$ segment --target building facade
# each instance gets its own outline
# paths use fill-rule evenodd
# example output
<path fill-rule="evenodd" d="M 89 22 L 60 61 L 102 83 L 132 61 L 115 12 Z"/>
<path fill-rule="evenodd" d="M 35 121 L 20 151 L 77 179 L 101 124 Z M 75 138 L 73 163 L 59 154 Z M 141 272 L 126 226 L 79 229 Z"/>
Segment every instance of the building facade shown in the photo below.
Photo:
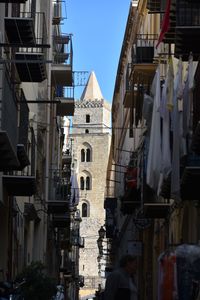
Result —
<path fill-rule="evenodd" d="M 82 297 L 92 294 L 98 289 L 98 284 L 101 284 L 101 277 L 99 273 L 97 258 L 98 256 L 98 247 L 97 242 L 99 229 L 104 225 L 105 219 L 103 206 L 106 178 L 106 172 L 110 143 L 110 128 L 111 124 L 110 115 L 110 105 L 103 97 L 94 72 L 91 72 L 87 83 L 82 95 L 81 99 L 75 102 L 75 111 L 72 120 L 72 130 L 70 136 L 72 140 L 72 158 L 77 174 L 80 200 L 78 207 L 80 211 L 80 215 L 82 220 L 80 226 L 80 235 L 85 239 L 85 247 L 80 250 L 79 270 L 80 274 L 84 276 L 84 281 L 85 285 L 81 292 Z"/>
<path fill-rule="evenodd" d="M 105 209 L 113 208 L 113 228 L 110 233 L 112 251 L 110 256 L 115 267 L 120 256 L 128 252 L 137 255 L 139 266 L 136 280 L 140 296 L 142 300 L 171 298 L 178 294 L 181 299 L 191 299 L 190 296 L 195 290 L 192 282 L 196 264 L 189 263 L 185 269 L 183 261 L 193 260 L 197 263 L 193 256 L 194 250 L 198 259 L 200 254 L 199 243 L 199 200 L 197 184 L 199 177 L 199 141 L 197 137 L 199 130 L 199 107 L 198 103 L 199 79 L 199 48 L 195 46 L 195 41 L 200 35 L 200 7 L 197 1 L 176 0 L 168 1 L 131 1 L 117 72 L 112 107 L 112 139 L 107 174 L 108 196 L 105 200 Z M 181 282 L 190 272 L 191 276 L 183 295 Z M 169 277 L 178 281 L 175 290 L 173 284 L 166 289 Z M 110 220 L 106 220 L 106 227 L 109 227 Z M 171 271 L 176 269 L 176 274 Z"/>
<path fill-rule="evenodd" d="M 40 261 L 45 265 L 47 274 L 65 285 L 67 295 L 73 295 L 73 299 L 78 299 L 79 282 L 78 271 L 78 254 L 74 255 L 76 260 L 72 262 L 73 250 L 77 253 L 79 245 L 70 240 L 70 228 L 80 223 L 75 214 L 76 208 L 70 205 L 71 152 L 66 150 L 63 154 L 63 146 L 65 139 L 63 117 L 73 115 L 74 109 L 74 100 L 72 36 L 68 34 L 62 34 L 61 23 L 65 18 L 62 11 L 63 1 L 15 0 L 11 1 L 0 1 L 0 134 L 0 258 L 1 280 L 14 280 L 24 267 L 35 261 Z"/>

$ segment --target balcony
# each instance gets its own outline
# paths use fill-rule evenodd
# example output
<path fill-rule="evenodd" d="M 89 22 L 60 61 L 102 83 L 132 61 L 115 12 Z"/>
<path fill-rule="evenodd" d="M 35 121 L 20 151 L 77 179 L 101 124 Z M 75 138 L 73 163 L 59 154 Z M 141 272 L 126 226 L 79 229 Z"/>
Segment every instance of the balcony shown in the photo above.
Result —
<path fill-rule="evenodd" d="M 136 37 L 136 42 L 134 46 L 134 52 L 132 58 L 133 64 L 153 64 L 154 58 L 154 53 L 155 43 L 158 37 L 156 34 L 137 34 Z"/>
<path fill-rule="evenodd" d="M 49 201 L 64 201 L 67 203 L 70 197 L 70 190 L 71 192 L 70 185 L 70 178 L 65 177 L 65 172 L 62 170 L 56 169 L 52 169 L 54 170 L 50 170 L 49 175 Z"/>
<path fill-rule="evenodd" d="M 62 19 L 61 8 L 62 10 L 62 2 L 60 1 L 55 0 L 54 2 L 53 0 L 53 14 L 52 25 L 59 25 Z"/>
<path fill-rule="evenodd" d="M 62 86 L 73 86 L 72 65 L 73 59 L 72 40 L 72 36 L 70 35 L 59 35 L 53 37 L 53 52 L 52 73 L 52 85 L 55 86 L 61 85 Z"/>
<path fill-rule="evenodd" d="M 147 0 L 147 8 L 149 11 L 149 13 L 163 13 L 165 10 L 167 1 L 165 0 Z"/>
<path fill-rule="evenodd" d="M 58 102 L 56 105 L 56 115 L 59 116 L 73 116 L 74 114 L 74 88 L 58 86 L 56 90 L 55 100 L 59 101 Z"/>
<path fill-rule="evenodd" d="M 35 52 L 30 53 L 24 52 L 23 51 L 19 53 L 15 53 L 16 67 L 20 80 L 23 82 L 41 82 L 46 79 L 47 75 L 46 74 L 46 66 L 44 54 Z"/>
<path fill-rule="evenodd" d="M 53 214 L 61 214 L 69 212 L 69 208 L 70 190 L 70 185 L 69 178 L 66 178 L 65 175 L 64 171 L 55 169 L 56 170 L 50 170 L 49 175 L 49 198 L 47 202 L 48 208 L 48 213 Z"/>
<path fill-rule="evenodd" d="M 11 196 L 33 196 L 36 192 L 36 178 L 33 176 L 29 176 L 11 175 L 3 175 L 3 185 L 6 189 L 8 195 Z"/>
<path fill-rule="evenodd" d="M 27 153 L 28 129 L 29 123 L 29 111 L 27 103 L 24 94 L 21 90 L 14 94 L 11 87 L 11 83 L 6 79 L 4 82 L 4 92 L 3 99 L 1 105 L 2 118 L 1 119 L 1 126 L 2 130 L 0 132 L 0 170 L 4 171 L 19 170 L 23 169 L 30 164 L 30 162 Z M 18 113 L 19 115 L 19 122 L 18 119 Z M 17 128 L 17 123 L 19 125 Z"/>
<path fill-rule="evenodd" d="M 12 59 L 15 63 L 18 73 L 19 77 L 22 82 L 42 82 L 46 77 L 46 53 L 45 48 L 48 48 L 47 41 L 47 34 L 45 17 L 44 13 L 35 13 L 34 15 L 30 12 L 21 12 L 18 17 L 4 17 L 5 33 L 6 41 L 0 45 L 15 49 L 14 53 L 14 57 Z"/>
<path fill-rule="evenodd" d="M 12 170 L 17 169 L 20 165 L 17 155 L 18 131 L 17 125 L 18 123 L 18 106 L 16 96 L 13 92 L 11 83 L 9 77 L 5 71 L 5 76 L 1 80 L 0 85 L 1 83 L 0 94 L 0 111 L 1 115 L 0 124 L 0 171 L 8 171 Z M 2 86 L 4 87 L 2 90 Z"/>
<path fill-rule="evenodd" d="M 62 158 L 62 162 L 63 166 L 66 165 L 66 170 L 67 168 L 68 165 L 69 167 L 69 169 L 68 169 L 70 172 L 70 167 L 72 160 L 72 156 L 71 151 L 72 150 L 68 149 L 64 152 L 63 151 Z M 70 173 L 69 174 L 70 176 Z"/>
<path fill-rule="evenodd" d="M 14 149 L 12 144 L 6 131 L 2 131 L 1 129 L 0 134 L 0 171 L 5 171 L 17 169 L 21 166 L 20 165 L 15 149 Z"/>
<path fill-rule="evenodd" d="M 154 34 L 142 35 L 144 34 L 138 34 L 136 37 L 136 43 L 135 43 L 133 48 L 132 63 L 128 66 L 128 70 L 126 71 L 130 74 L 127 78 L 129 77 L 128 85 L 126 86 L 134 87 L 131 92 L 130 88 L 128 89 L 132 94 L 133 98 L 135 95 L 135 87 L 142 84 L 143 88 L 144 87 L 150 84 L 153 79 L 154 74 L 157 67 L 157 63 L 154 61 L 155 49 L 155 44 L 158 37 Z M 129 101 L 129 97 L 128 96 L 126 101 L 126 99 L 124 99 L 124 103 L 128 108 L 130 104 L 133 105 L 132 102 L 133 101 Z M 134 103 L 135 107 L 136 103 Z M 134 94 L 133 92 L 134 89 Z"/>
<path fill-rule="evenodd" d="M 198 60 L 200 53 L 200 45 L 196 42 L 200 37 L 200 2 L 193 2 L 185 0 L 177 0 L 176 7 L 176 19 L 175 42 L 175 57 L 179 58 L 181 54 L 183 61 L 187 61 L 189 57 L 190 52 L 192 52 L 194 60 Z"/>

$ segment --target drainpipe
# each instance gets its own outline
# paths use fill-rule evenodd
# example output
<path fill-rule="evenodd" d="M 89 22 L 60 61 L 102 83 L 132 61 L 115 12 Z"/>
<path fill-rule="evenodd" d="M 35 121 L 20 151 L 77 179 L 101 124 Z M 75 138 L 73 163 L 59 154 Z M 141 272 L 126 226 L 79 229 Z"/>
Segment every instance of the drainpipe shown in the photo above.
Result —
<path fill-rule="evenodd" d="M 51 121 L 50 116 L 51 118 L 50 111 L 50 103 L 47 103 L 46 106 L 47 111 L 46 112 L 46 121 L 47 125 L 46 130 L 46 156 L 45 177 L 45 202 L 49 201 L 48 200 L 49 194 L 49 176 L 50 156 L 49 150 L 50 140 L 50 123 Z M 52 45 L 52 3 L 53 2 L 49 1 L 49 16 L 47 24 L 47 31 L 48 29 L 47 37 L 48 35 L 47 43 L 51 45 Z M 47 64 L 47 99 L 51 100 L 51 64 Z M 44 237 L 46 237 L 46 239 L 44 239 L 44 249 L 45 251 L 44 262 L 47 258 L 46 254 L 47 248 L 46 250 L 47 244 L 47 215 L 44 215 L 45 220 L 44 225 Z M 52 47 L 50 47 L 47 51 L 47 60 L 51 60 L 52 58 Z"/>

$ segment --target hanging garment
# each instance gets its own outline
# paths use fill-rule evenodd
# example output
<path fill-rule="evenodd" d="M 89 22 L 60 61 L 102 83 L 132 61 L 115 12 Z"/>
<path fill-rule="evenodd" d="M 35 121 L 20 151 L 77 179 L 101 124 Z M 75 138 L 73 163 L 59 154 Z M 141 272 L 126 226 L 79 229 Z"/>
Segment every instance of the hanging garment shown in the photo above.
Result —
<path fill-rule="evenodd" d="M 180 199 L 180 146 L 182 141 L 181 137 L 180 122 L 180 113 L 178 107 L 178 102 L 181 97 L 180 92 L 182 89 L 182 74 L 183 68 L 182 64 L 182 60 L 180 57 L 178 65 L 178 69 L 174 83 L 174 100 L 173 98 L 174 103 L 172 115 L 172 121 L 173 139 L 172 160 L 172 164 L 171 185 L 171 195 L 173 199 Z"/>
<path fill-rule="evenodd" d="M 161 129 L 160 108 L 160 67 L 158 66 L 152 85 L 152 92 L 154 97 L 153 100 L 153 110 L 151 127 L 150 138 L 149 149 L 148 153 L 147 166 L 147 174 L 146 181 L 149 186 L 157 192 L 159 183 L 161 167 Z"/>
<path fill-rule="evenodd" d="M 183 134 L 184 138 L 186 138 L 189 132 L 191 119 L 192 103 L 192 96 L 194 84 L 194 72 L 193 59 L 192 55 L 190 55 L 188 65 L 186 78 L 184 83 L 183 98 Z"/>
<path fill-rule="evenodd" d="M 158 193 L 160 194 L 162 187 L 163 181 L 167 179 L 171 171 L 171 159 L 170 138 L 170 118 L 169 109 L 167 103 L 169 99 L 169 94 L 171 95 L 170 87 L 171 85 L 171 76 L 172 74 L 171 69 L 170 62 L 169 62 L 167 74 L 165 82 L 162 89 L 161 100 L 160 112 L 162 120 L 162 142 L 161 146 L 162 150 L 162 165 L 160 177 L 159 188 Z M 172 96 L 173 94 L 173 87 L 172 89 Z"/>
<path fill-rule="evenodd" d="M 159 258 L 159 262 L 158 291 L 158 300 L 177 300 L 177 293 L 178 295 L 177 288 L 176 265 L 176 257 L 175 253 L 170 252 L 170 253 L 167 252 Z"/>

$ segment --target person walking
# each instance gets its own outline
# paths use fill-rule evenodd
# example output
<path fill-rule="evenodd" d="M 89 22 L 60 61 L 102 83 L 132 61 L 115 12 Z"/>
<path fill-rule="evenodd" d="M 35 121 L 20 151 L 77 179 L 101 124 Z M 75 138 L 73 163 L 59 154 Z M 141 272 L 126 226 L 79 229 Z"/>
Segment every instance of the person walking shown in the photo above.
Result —
<path fill-rule="evenodd" d="M 137 267 L 137 259 L 135 256 L 127 254 L 127 255 L 122 256 L 119 263 L 119 268 L 108 275 L 105 286 L 104 296 L 104 300 L 138 300 L 138 293 L 136 285 L 134 281 L 134 274 L 136 273 Z"/>

